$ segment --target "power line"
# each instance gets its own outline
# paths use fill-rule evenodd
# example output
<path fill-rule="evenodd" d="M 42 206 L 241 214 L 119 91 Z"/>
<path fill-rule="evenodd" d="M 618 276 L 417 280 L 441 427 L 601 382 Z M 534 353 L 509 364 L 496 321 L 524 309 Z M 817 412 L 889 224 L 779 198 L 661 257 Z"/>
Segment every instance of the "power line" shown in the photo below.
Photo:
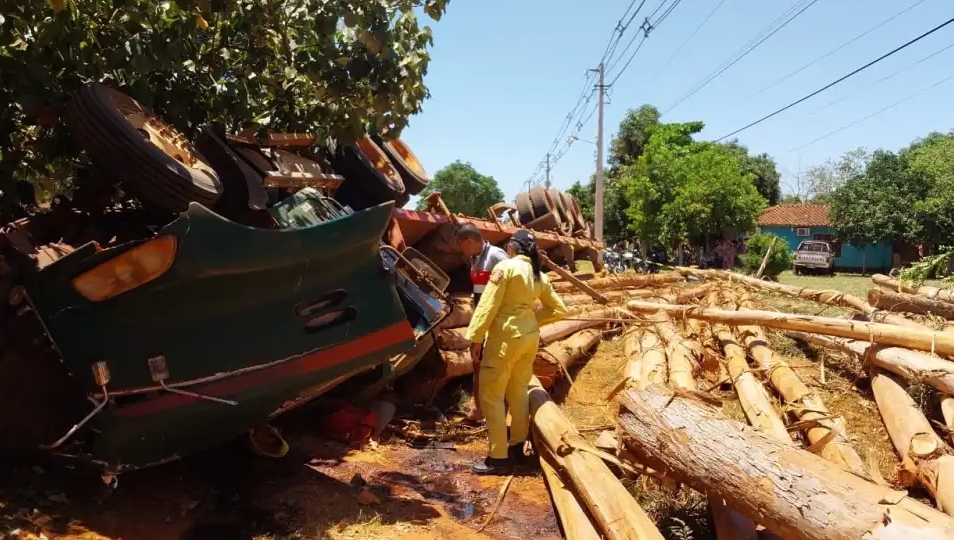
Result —
<path fill-rule="evenodd" d="M 693 31 L 680 45 L 675 51 L 664 63 L 656 73 L 650 78 L 646 84 L 653 82 L 658 76 L 676 57 L 682 50 L 722 6 L 726 0 L 721 0 L 715 7 Z"/>
<path fill-rule="evenodd" d="M 807 143 L 801 145 L 790 150 L 790 152 L 795 152 L 801 149 L 805 148 L 843 131 L 868 120 L 914 98 L 954 78 L 954 73 L 937 82 L 883 108 L 862 118 L 852 122 L 837 129 L 823 135 Z"/>
<path fill-rule="evenodd" d="M 679 4 L 682 0 L 674 0 L 673 2 L 654 24 L 647 18 L 644 23 L 639 29 L 643 30 L 642 38 L 636 48 L 623 66 L 616 74 L 606 86 L 611 87 L 627 69 L 630 65 L 645 42 L 649 37 L 650 33 L 658 27 L 672 12 Z M 626 51 L 626 49 L 610 67 L 607 71 L 611 71 L 618 61 Z M 654 14 L 669 0 L 664 0 L 653 14 Z M 635 41 L 635 36 L 632 41 Z"/>
<path fill-rule="evenodd" d="M 604 65 L 608 64 L 605 71 L 611 71 L 627 53 L 637 38 L 641 36 L 645 39 L 649 31 L 653 30 L 649 20 L 655 16 L 662 7 L 669 0 L 662 0 L 655 10 L 651 13 L 637 29 L 637 31 L 629 41 L 621 53 L 614 59 L 610 60 L 612 56 L 603 59 Z"/>
<path fill-rule="evenodd" d="M 845 42 L 821 56 L 786 75 L 782 77 L 765 87 L 746 97 L 743 101 L 747 101 L 752 98 L 772 88 L 832 55 L 857 41 L 911 10 L 927 0 L 919 0 L 919 1 L 886 19 L 873 27 Z"/>
<path fill-rule="evenodd" d="M 700 82 L 668 108 L 662 115 L 665 115 L 690 98 L 722 74 L 795 19 L 815 4 L 818 0 L 801 0 L 764 29 L 760 33 L 725 62 L 708 75 Z M 793 15 L 788 15 L 794 11 Z M 807 5 L 801 6 L 807 2 Z"/>
<path fill-rule="evenodd" d="M 954 22 L 954 18 L 951 18 L 930 30 L 870 62 L 841 77 L 819 89 L 789 104 L 718 139 L 717 142 L 733 136 L 805 101 L 868 68 L 925 38 Z"/>
<path fill-rule="evenodd" d="M 601 59 L 600 63 L 605 63 L 615 52 L 617 46 L 628 28 L 645 4 L 646 0 L 641 0 L 639 5 L 633 13 L 629 14 L 629 10 L 635 5 L 636 0 L 632 0 L 629 6 L 617 24 L 610 42 L 607 46 Z M 623 20 L 626 19 L 628 14 L 629 18 L 624 25 Z"/>
<path fill-rule="evenodd" d="M 835 100 L 809 113 L 806 117 L 810 117 L 859 93 L 869 89 L 883 82 L 892 78 L 909 69 L 913 68 L 947 50 L 954 48 L 954 42 L 928 55 L 911 64 L 909 64 L 874 82 L 856 91 Z"/>

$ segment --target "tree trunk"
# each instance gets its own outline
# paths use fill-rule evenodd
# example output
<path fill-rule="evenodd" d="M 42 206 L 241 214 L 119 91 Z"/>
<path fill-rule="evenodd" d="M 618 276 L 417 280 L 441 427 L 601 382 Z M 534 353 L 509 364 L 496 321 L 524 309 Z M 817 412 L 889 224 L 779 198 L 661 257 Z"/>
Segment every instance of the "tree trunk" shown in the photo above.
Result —
<path fill-rule="evenodd" d="M 559 321 L 547 324 L 540 327 L 540 337 L 541 345 L 545 345 L 560 340 L 581 330 L 606 325 L 606 319 L 613 318 L 618 315 L 617 310 L 605 308 L 597 310 L 581 313 L 575 316 L 575 319 L 594 319 L 592 320 L 567 320 Z"/>
<path fill-rule="evenodd" d="M 739 326 L 737 330 L 750 355 L 756 362 L 760 370 L 785 401 L 788 407 L 799 421 L 804 422 L 810 426 L 805 431 L 809 442 L 817 447 L 819 455 L 835 464 L 860 476 L 871 479 L 871 474 L 865 463 L 851 445 L 845 420 L 840 416 L 832 418 L 821 398 L 809 389 L 789 365 L 786 359 L 770 348 L 768 339 L 761 327 L 755 326 Z M 754 307 L 754 303 L 750 297 L 744 297 L 742 303 L 743 307 L 750 309 Z"/>
<path fill-rule="evenodd" d="M 452 303 L 452 312 L 438 325 L 437 330 L 449 329 L 467 327 L 469 324 L 474 312 L 474 307 L 472 302 L 457 301 Z"/>
<path fill-rule="evenodd" d="M 642 363 L 642 355 L 640 345 L 643 330 L 639 329 L 633 329 L 623 336 L 624 355 L 627 360 L 624 370 L 625 386 L 638 385 L 641 379 Z"/>
<path fill-rule="evenodd" d="M 610 301 L 598 292 L 588 284 L 577 278 L 573 274 L 554 263 L 540 251 L 539 256 L 543 265 L 549 268 L 565 279 L 566 283 L 592 297 L 595 302 L 605 304 Z M 558 285 L 565 286 L 565 282 L 553 283 L 554 286 Z"/>
<path fill-rule="evenodd" d="M 567 540 L 601 540 L 600 536 L 575 495 L 565 484 L 550 461 L 557 463 L 556 467 L 565 468 L 558 462 L 563 461 L 547 451 L 547 457 L 540 455 L 539 461 L 560 522 L 562 526 L 563 533 Z M 543 445 L 536 445 L 537 449 Z"/>
<path fill-rule="evenodd" d="M 639 377 L 638 384 L 639 388 L 645 388 L 651 385 L 666 385 L 667 361 L 665 349 L 657 335 L 651 331 L 644 331 L 639 338 L 639 350 L 641 358 L 640 363 L 641 371 Z"/>
<path fill-rule="evenodd" d="M 946 454 L 947 448 L 934 432 L 930 424 L 906 390 L 888 374 L 872 367 L 871 372 L 871 381 L 872 391 L 890 437 L 895 448 L 902 460 L 902 467 L 918 481 L 934 498 L 940 510 L 950 514 L 954 513 L 954 457 Z"/>
<path fill-rule="evenodd" d="M 587 285 L 596 290 L 605 289 L 615 289 L 627 287 L 648 287 L 684 281 L 684 277 L 678 273 L 672 272 L 673 273 L 642 275 L 637 274 L 617 276 L 612 276 L 590 280 Z M 573 284 L 561 282 L 553 284 L 554 289 L 558 292 L 565 292 L 574 289 Z"/>
<path fill-rule="evenodd" d="M 811 344 L 854 354 L 882 369 L 899 375 L 911 381 L 922 381 L 945 394 L 954 396 L 954 362 L 920 352 L 912 351 L 904 348 L 873 345 L 869 342 L 842 338 L 822 336 L 800 332 L 785 332 L 791 337 Z"/>
<path fill-rule="evenodd" d="M 582 358 L 601 341 L 601 333 L 597 330 L 583 330 L 562 341 L 556 342 L 538 351 L 535 359 L 533 372 L 539 379 L 544 388 L 549 389 L 555 381 L 561 377 L 574 363 Z"/>
<path fill-rule="evenodd" d="M 452 328 L 441 330 L 437 335 L 437 347 L 443 350 L 450 350 L 454 351 L 467 349 L 471 343 L 465 338 L 466 327 L 460 328 Z"/>
<path fill-rule="evenodd" d="M 756 429 L 772 436 L 788 444 L 792 444 L 791 439 L 779 414 L 772 405 L 764 387 L 755 376 L 748 366 L 745 350 L 736 342 L 730 330 L 722 325 L 717 325 L 715 329 L 716 335 L 725 354 L 727 369 L 737 393 L 743 411 L 750 424 Z"/>
<path fill-rule="evenodd" d="M 535 378 L 529 388 L 530 406 L 533 425 L 540 436 L 538 440 L 552 453 L 561 456 L 563 462 L 565 477 L 571 490 L 577 495 L 591 515 L 597 528 L 607 540 L 664 540 L 650 519 L 600 457 L 593 453 L 593 448 L 566 418 Z"/>
<path fill-rule="evenodd" d="M 717 278 L 739 283 L 763 290 L 772 291 L 823 304 L 856 310 L 868 316 L 872 321 L 898 325 L 913 328 L 926 329 L 924 325 L 895 314 L 880 312 L 861 298 L 835 290 L 815 290 L 759 280 L 750 277 L 728 272 L 717 270 L 678 269 L 685 274 L 705 278 Z"/>
<path fill-rule="evenodd" d="M 873 282 L 880 286 L 899 292 L 922 295 L 928 298 L 954 303 L 954 291 L 928 286 L 913 287 L 883 274 L 874 274 L 871 278 Z"/>
<path fill-rule="evenodd" d="M 757 279 L 761 279 L 762 275 L 763 275 L 772 252 L 779 237 L 774 235 L 770 244 L 762 260 L 757 272 L 754 277 Z"/>
<path fill-rule="evenodd" d="M 651 297 L 659 294 L 651 289 L 649 290 L 609 290 L 600 293 L 611 301 L 620 301 L 624 299 L 638 297 Z M 587 294 L 569 294 L 560 296 L 566 306 L 570 306 L 575 304 L 588 303 L 594 303 L 593 298 Z"/>
<path fill-rule="evenodd" d="M 667 472 L 696 489 L 725 500 L 728 505 L 762 524 L 771 532 L 791 540 L 914 540 L 939 540 L 954 537 L 954 520 L 908 497 L 904 493 L 871 483 L 837 467 L 817 456 L 725 418 L 718 410 L 652 388 L 644 390 L 627 390 L 618 397 L 624 408 L 619 423 L 626 436 L 624 441 L 642 463 Z"/>
<path fill-rule="evenodd" d="M 949 320 L 954 320 L 954 304 L 921 296 L 894 292 L 878 289 L 869 289 L 867 296 L 868 303 L 876 308 L 896 312 L 906 312 L 918 314 L 939 316 Z"/>
<path fill-rule="evenodd" d="M 950 442 L 954 433 L 954 397 L 948 396 L 942 396 L 940 400 L 940 407 L 942 416 L 947 432 L 947 438 Z"/>
<path fill-rule="evenodd" d="M 627 302 L 627 308 L 634 311 L 647 312 L 662 311 L 680 317 L 693 318 L 735 326 L 746 325 L 760 325 L 774 328 L 873 341 L 879 344 L 892 345 L 947 355 L 954 355 L 954 334 L 923 329 L 903 328 L 896 325 L 816 316 L 789 314 L 758 310 L 731 311 L 682 305 L 675 305 L 638 301 Z"/>
<path fill-rule="evenodd" d="M 690 340 L 679 334 L 674 325 L 668 322 L 655 324 L 658 335 L 665 343 L 666 356 L 668 363 L 669 384 L 673 387 L 688 390 L 696 390 L 697 386 L 694 375 L 699 371 L 704 355 L 701 343 Z"/>

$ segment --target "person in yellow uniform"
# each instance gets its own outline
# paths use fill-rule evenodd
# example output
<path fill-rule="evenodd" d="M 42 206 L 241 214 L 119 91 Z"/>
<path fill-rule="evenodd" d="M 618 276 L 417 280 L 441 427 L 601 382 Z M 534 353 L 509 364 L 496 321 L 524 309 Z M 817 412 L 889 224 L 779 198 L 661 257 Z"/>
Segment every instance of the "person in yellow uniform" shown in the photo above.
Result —
<path fill-rule="evenodd" d="M 466 337 L 471 343 L 470 355 L 479 366 L 479 401 L 486 420 L 489 437 L 489 456 L 473 466 L 473 472 L 480 474 L 509 474 L 514 465 L 523 461 L 525 444 L 529 429 L 529 411 L 528 388 L 532 375 L 533 363 L 539 344 L 539 325 L 563 318 L 567 309 L 541 270 L 539 253 L 533 234 L 526 230 L 517 230 L 507 245 L 509 259 L 499 262 L 493 270 L 466 333 Z M 511 420 L 509 439 L 506 420 L 508 404 Z M 536 309 L 537 299 L 543 307 Z"/>

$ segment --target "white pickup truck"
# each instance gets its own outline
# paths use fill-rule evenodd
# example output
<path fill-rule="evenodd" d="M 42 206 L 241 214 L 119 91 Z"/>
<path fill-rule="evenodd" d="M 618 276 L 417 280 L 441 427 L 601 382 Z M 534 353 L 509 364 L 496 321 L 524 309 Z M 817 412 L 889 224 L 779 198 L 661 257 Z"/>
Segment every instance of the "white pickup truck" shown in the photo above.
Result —
<path fill-rule="evenodd" d="M 793 269 L 795 274 L 799 275 L 808 271 L 817 272 L 821 272 L 830 275 L 834 275 L 834 253 L 829 243 L 825 241 L 802 241 L 794 253 L 794 258 Z"/>

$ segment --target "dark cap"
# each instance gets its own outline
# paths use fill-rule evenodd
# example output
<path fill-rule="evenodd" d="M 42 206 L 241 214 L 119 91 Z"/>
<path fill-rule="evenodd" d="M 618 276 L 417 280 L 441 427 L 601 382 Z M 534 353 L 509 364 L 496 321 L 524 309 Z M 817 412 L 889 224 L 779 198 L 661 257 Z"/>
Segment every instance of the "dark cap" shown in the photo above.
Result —
<path fill-rule="evenodd" d="M 483 240 L 483 235 L 476 225 L 469 222 L 465 222 L 459 226 L 455 234 L 456 238 L 461 239 L 468 239 Z"/>
<path fill-rule="evenodd" d="M 511 238 L 510 241 L 518 244 L 528 250 L 535 246 L 535 238 L 529 230 L 523 229 L 518 229 Z"/>

